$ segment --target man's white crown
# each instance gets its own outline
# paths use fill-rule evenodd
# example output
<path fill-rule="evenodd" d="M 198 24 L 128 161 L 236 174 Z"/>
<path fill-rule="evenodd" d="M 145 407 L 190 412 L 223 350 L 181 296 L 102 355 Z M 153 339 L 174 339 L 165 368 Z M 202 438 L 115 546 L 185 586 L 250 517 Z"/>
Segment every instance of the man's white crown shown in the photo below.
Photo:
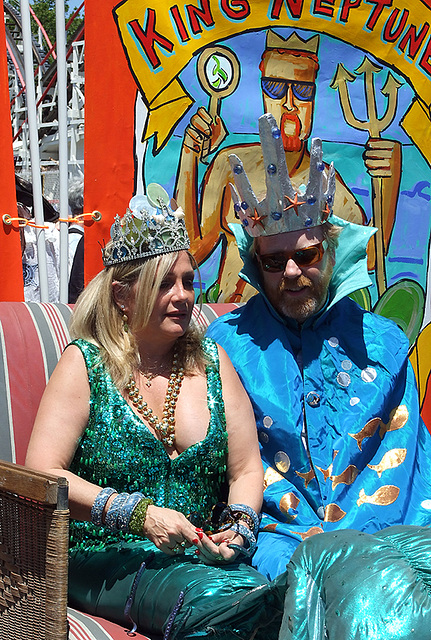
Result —
<path fill-rule="evenodd" d="M 295 191 L 290 180 L 280 131 L 272 114 L 267 113 L 259 118 L 259 132 L 264 162 L 267 192 L 265 198 L 259 202 L 251 186 L 241 160 L 234 153 L 228 157 L 234 177 L 235 185 L 230 184 L 235 214 L 239 219 L 247 233 L 252 237 L 267 236 L 314 227 L 324 223 L 332 211 L 335 191 L 335 171 L 332 163 L 329 169 L 329 175 L 325 170 L 325 166 L 322 160 L 322 142 L 318 137 L 311 141 L 309 180 L 306 188 Z"/>

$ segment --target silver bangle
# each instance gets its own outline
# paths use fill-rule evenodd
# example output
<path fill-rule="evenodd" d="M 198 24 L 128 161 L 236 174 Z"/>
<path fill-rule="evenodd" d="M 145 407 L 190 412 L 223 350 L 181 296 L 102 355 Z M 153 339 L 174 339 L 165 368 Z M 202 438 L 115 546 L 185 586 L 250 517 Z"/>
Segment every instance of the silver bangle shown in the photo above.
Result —
<path fill-rule="evenodd" d="M 102 525 L 102 520 L 103 512 L 107 502 L 111 495 L 116 494 L 116 490 L 110 487 L 105 487 L 98 493 L 91 508 L 91 522 L 96 525 Z"/>
<path fill-rule="evenodd" d="M 129 528 L 129 524 L 132 513 L 134 509 L 140 501 L 140 500 L 146 496 L 139 492 L 135 492 L 130 494 L 122 505 L 119 513 L 117 519 L 117 529 L 118 529 L 124 532 L 127 532 Z"/>
<path fill-rule="evenodd" d="M 118 529 L 117 520 L 124 503 L 128 499 L 129 495 L 128 493 L 120 493 L 115 497 L 110 506 L 106 514 L 105 521 L 105 526 L 110 529 L 115 531 Z"/>
<path fill-rule="evenodd" d="M 253 525 L 253 533 L 256 537 L 259 530 L 260 520 L 258 515 L 253 508 L 247 505 L 243 504 L 230 504 L 229 506 L 232 512 L 237 513 L 243 513 L 251 518 Z"/>
<path fill-rule="evenodd" d="M 248 546 L 244 546 L 238 545 L 234 543 L 228 545 L 229 547 L 237 550 L 247 556 L 251 556 L 256 549 L 257 543 L 256 538 L 251 530 L 247 527 L 239 523 L 235 523 L 230 529 L 236 532 L 243 537 Z"/>

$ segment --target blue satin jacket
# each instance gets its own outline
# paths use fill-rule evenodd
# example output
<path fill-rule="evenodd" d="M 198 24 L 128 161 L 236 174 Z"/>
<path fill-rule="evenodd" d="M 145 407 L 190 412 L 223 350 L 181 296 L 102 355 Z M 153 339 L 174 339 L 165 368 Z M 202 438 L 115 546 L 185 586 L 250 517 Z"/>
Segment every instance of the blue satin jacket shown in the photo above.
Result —
<path fill-rule="evenodd" d="M 261 292 L 252 298 L 245 306 L 212 322 L 208 332 L 228 353 L 251 399 L 254 409 L 265 472 L 265 490 L 261 530 L 282 535 L 288 543 L 265 556 L 263 565 L 280 560 L 270 557 L 284 552 L 284 563 L 301 540 L 319 532 L 351 528 L 371 533 L 394 524 L 431 525 L 431 466 L 430 462 L 431 438 L 419 415 L 418 397 L 413 370 L 408 362 L 408 339 L 393 322 L 364 310 L 346 296 L 349 292 L 348 279 L 353 290 L 369 282 L 364 263 L 367 231 L 362 233 L 363 256 L 349 259 L 353 270 L 341 259 L 333 278 L 328 301 L 324 310 L 303 324 L 282 320 Z M 349 255 L 345 250 L 350 230 L 346 228 L 339 239 L 345 257 Z M 259 286 L 250 264 L 246 265 L 246 279 Z M 301 354 L 302 372 L 297 363 L 297 353 Z M 261 571 L 274 575 L 264 566 L 257 566 Z M 263 546 L 268 536 L 259 537 Z"/>

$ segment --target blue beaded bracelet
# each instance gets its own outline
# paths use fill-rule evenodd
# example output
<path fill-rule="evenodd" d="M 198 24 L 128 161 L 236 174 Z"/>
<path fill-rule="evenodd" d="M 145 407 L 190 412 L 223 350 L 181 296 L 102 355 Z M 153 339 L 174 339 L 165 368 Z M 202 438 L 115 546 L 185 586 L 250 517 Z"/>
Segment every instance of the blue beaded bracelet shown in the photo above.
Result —
<path fill-rule="evenodd" d="M 132 513 L 134 509 L 140 501 L 140 500 L 146 496 L 139 492 L 135 492 L 130 494 L 122 505 L 120 512 L 117 518 L 117 529 L 118 529 L 124 532 L 127 532 L 129 528 L 129 524 Z"/>
<path fill-rule="evenodd" d="M 235 544 L 235 543 L 228 544 L 228 547 L 235 549 L 247 556 L 251 556 L 256 549 L 257 543 L 256 538 L 251 530 L 247 527 L 239 523 L 235 523 L 230 529 L 236 532 L 241 535 L 248 544 L 247 547 Z"/>
<path fill-rule="evenodd" d="M 106 514 L 105 521 L 105 526 L 110 529 L 115 531 L 118 529 L 117 520 L 124 503 L 128 499 L 129 495 L 128 493 L 120 493 L 115 497 L 110 506 Z"/>
<path fill-rule="evenodd" d="M 252 531 L 256 538 L 259 529 L 260 521 L 258 514 L 254 510 L 254 509 L 247 505 L 243 504 L 230 504 L 229 507 L 233 513 L 242 513 L 249 517 L 253 523 L 253 527 Z"/>
<path fill-rule="evenodd" d="M 110 496 L 117 492 L 114 488 L 106 487 L 100 491 L 96 497 L 94 502 L 91 508 L 91 522 L 96 525 L 101 525 L 103 512 L 107 502 Z"/>

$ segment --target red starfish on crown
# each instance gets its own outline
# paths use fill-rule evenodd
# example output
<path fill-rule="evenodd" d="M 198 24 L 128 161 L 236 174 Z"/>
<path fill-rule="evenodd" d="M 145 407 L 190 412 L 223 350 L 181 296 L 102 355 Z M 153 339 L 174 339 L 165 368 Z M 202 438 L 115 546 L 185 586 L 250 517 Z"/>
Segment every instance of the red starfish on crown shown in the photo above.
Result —
<path fill-rule="evenodd" d="M 253 221 L 252 222 L 252 228 L 253 228 L 257 225 L 255 224 L 260 224 L 264 230 L 264 226 L 263 219 L 267 217 L 266 215 L 259 216 L 259 215 L 256 209 L 254 211 L 254 216 L 248 216 L 249 220 Z"/>
<path fill-rule="evenodd" d="M 322 221 L 326 221 L 328 217 L 331 212 L 331 207 L 330 209 L 329 205 L 327 201 L 324 210 L 323 208 L 322 215 Z"/>
<path fill-rule="evenodd" d="M 295 193 L 294 199 L 293 199 L 286 195 L 284 196 L 291 204 L 283 209 L 286 211 L 291 208 L 294 208 L 294 210 L 297 216 L 299 215 L 298 208 L 301 205 L 306 203 L 305 201 L 301 202 L 298 202 L 298 193 Z"/>

